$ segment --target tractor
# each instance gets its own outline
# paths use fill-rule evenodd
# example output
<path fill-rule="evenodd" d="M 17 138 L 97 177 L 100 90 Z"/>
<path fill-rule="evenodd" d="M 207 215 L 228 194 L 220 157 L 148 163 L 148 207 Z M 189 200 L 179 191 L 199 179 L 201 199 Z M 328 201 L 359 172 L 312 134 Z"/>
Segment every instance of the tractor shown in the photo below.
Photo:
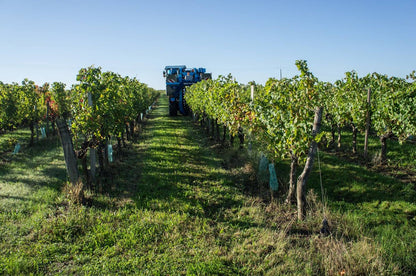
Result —
<path fill-rule="evenodd" d="M 206 68 L 188 68 L 184 65 L 177 66 L 166 66 L 163 72 L 163 77 L 166 78 L 166 93 L 169 98 L 169 116 L 176 116 L 178 111 L 183 115 L 188 115 L 190 110 L 184 98 L 186 92 L 186 88 L 202 80 L 211 79 L 212 77 L 211 73 L 206 73 Z"/>

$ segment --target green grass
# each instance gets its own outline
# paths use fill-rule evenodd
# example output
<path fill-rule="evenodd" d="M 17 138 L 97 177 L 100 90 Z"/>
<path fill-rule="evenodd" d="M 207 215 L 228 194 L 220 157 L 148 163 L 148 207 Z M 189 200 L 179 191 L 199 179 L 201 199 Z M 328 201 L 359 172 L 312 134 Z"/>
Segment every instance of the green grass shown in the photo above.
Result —
<path fill-rule="evenodd" d="M 0 135 L 0 154 L 10 153 L 13 152 L 16 143 L 20 143 L 21 145 L 25 145 L 29 143 L 30 137 L 30 130 L 27 128 L 22 128 L 9 132 Z"/>
<path fill-rule="evenodd" d="M 372 239 L 380 249 L 380 254 L 388 263 L 397 264 L 402 274 L 414 274 L 416 270 L 416 244 L 412 241 L 416 239 L 416 188 L 414 178 L 404 177 L 399 174 L 400 170 L 407 176 L 416 174 L 415 151 L 414 143 L 406 143 L 401 145 L 396 141 L 388 141 L 388 165 L 381 167 L 372 167 L 368 168 L 360 164 L 360 150 L 358 157 L 348 153 L 351 149 L 348 147 L 352 141 L 347 133 L 343 138 L 343 146 L 340 153 L 333 152 L 320 152 L 320 161 L 325 199 L 332 216 L 342 217 L 342 222 L 337 218 L 331 218 L 335 223 L 345 238 L 354 240 L 362 236 Z M 321 198 L 320 178 L 319 174 L 318 163 L 315 163 L 315 167 L 308 184 L 310 188 L 315 189 Z M 369 150 L 374 156 L 380 149 L 379 139 L 371 137 Z M 279 164 L 278 168 L 284 176 L 289 174 L 289 164 L 285 162 Z M 361 149 L 364 143 L 360 136 L 357 144 Z M 340 227 L 344 227 L 343 231 Z"/>
<path fill-rule="evenodd" d="M 313 191 L 308 194 L 308 218 L 303 222 L 297 222 L 294 208 L 264 201 L 261 192 L 266 188 L 256 185 L 253 166 L 242 159 L 246 155 L 236 149 L 220 149 L 203 135 L 188 117 L 168 117 L 167 99 L 161 98 L 158 107 L 151 115 L 138 142 L 129 144 L 121 159 L 112 164 L 111 169 L 114 175 L 106 181 L 105 192 L 101 194 L 89 194 L 89 204 L 82 206 L 72 204 L 62 191 L 66 178 L 62 153 L 57 139 L 44 140 L 16 155 L 11 162 L 2 163 L 0 169 L 0 274 L 90 274 L 213 275 L 323 275 L 338 275 L 343 271 L 350 275 L 412 274 L 415 270 L 414 194 L 395 179 L 368 170 L 329 153 L 321 154 L 323 180 L 328 199 L 328 215 L 333 235 L 321 238 L 319 231 L 323 214 L 322 204 Z M 308 186 L 319 192 L 319 177 L 315 168 Z M 284 176 L 289 166 L 282 162 L 278 167 L 278 174 Z"/>
<path fill-rule="evenodd" d="M 413 176 L 416 172 L 416 145 L 415 141 L 404 141 L 401 145 L 397 140 L 392 138 L 387 140 L 387 161 L 390 168 L 402 170 L 413 173 Z M 373 135 L 369 137 L 368 149 L 370 157 L 370 159 L 376 159 L 375 157 L 380 154 L 381 147 L 381 143 L 378 137 Z M 348 129 L 342 131 L 341 148 L 341 152 L 352 153 L 352 132 Z M 357 154 L 356 159 L 360 160 L 362 157 L 364 149 L 364 134 L 360 132 L 357 136 Z"/>

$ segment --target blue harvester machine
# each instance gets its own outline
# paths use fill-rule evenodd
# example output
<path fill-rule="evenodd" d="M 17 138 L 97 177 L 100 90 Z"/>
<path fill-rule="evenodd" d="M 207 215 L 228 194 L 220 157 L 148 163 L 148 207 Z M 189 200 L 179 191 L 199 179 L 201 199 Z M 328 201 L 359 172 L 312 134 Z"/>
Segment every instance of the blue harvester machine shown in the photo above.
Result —
<path fill-rule="evenodd" d="M 184 96 L 186 92 L 187 87 L 202 80 L 211 79 L 212 77 L 211 73 L 206 73 L 206 68 L 188 68 L 184 65 L 177 66 L 166 66 L 164 72 L 163 70 L 163 75 L 166 79 L 166 92 L 169 99 L 169 112 L 170 116 L 176 116 L 178 111 L 184 115 L 188 115 L 189 111 L 189 108 L 185 101 Z"/>

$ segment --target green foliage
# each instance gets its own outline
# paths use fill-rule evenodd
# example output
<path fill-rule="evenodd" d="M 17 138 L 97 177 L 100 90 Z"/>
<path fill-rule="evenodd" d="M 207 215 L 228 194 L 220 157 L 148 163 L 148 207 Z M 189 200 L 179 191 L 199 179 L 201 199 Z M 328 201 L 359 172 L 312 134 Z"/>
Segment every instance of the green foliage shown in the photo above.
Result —
<path fill-rule="evenodd" d="M 65 84 L 60 82 L 54 82 L 52 85 L 52 90 L 51 88 L 52 95 L 52 99 L 56 104 L 56 112 L 59 117 L 67 118 L 71 116 L 71 99 L 69 91 L 65 90 Z"/>
<path fill-rule="evenodd" d="M 295 63 L 301 74 L 292 78 L 279 80 L 270 78 L 264 87 L 251 82 L 247 85 L 238 84 L 230 74 L 226 77 L 222 76 L 215 80 L 205 81 L 192 85 L 185 96 L 188 103 L 194 112 L 215 120 L 229 128 L 230 133 L 235 135 L 241 127 L 250 132 L 255 133 L 256 142 L 261 145 L 270 159 L 281 159 L 291 156 L 302 160 L 306 155 L 313 136 L 311 132 L 315 107 L 323 106 L 326 115 L 323 121 L 324 129 L 329 130 L 334 133 L 336 128 L 340 129 L 351 126 L 356 132 L 365 130 L 367 112 L 371 114 L 371 127 L 381 137 L 396 136 L 401 143 L 416 132 L 416 88 L 414 72 L 407 76 L 407 80 L 395 77 L 389 77 L 375 73 L 360 78 L 355 71 L 346 72 L 344 78 L 332 84 L 319 81 L 309 70 L 306 61 L 300 60 Z M 250 98 L 250 85 L 255 85 L 255 96 L 252 102 Z M 370 107 L 367 103 L 367 92 L 370 88 L 372 92 Z M 319 140 L 326 132 L 314 138 Z"/>
<path fill-rule="evenodd" d="M 23 80 L 21 85 L 16 83 L 8 84 L 4 84 L 0 82 L 0 129 L 12 129 L 20 125 L 28 126 L 32 126 L 38 123 L 43 119 L 46 112 L 46 104 L 45 106 L 46 93 L 49 87 L 47 83 L 41 87 L 37 86 L 33 81 L 27 79 Z"/>
<path fill-rule="evenodd" d="M 306 155 L 311 142 L 313 139 L 312 127 L 314 118 L 314 109 L 320 105 L 320 95 L 326 91 L 321 91 L 324 86 L 307 70 L 306 62 L 298 60 L 297 65 L 301 72 L 300 76 L 296 76 L 291 79 L 269 79 L 266 84 L 264 91 L 260 92 L 260 96 L 256 98 L 253 104 L 253 109 L 255 113 L 255 118 L 254 122 L 256 136 L 259 135 L 259 142 L 266 141 L 267 148 L 271 151 L 271 157 L 281 159 L 293 155 L 302 160 Z"/>
<path fill-rule="evenodd" d="M 249 109 L 249 90 L 237 83 L 235 79 L 231 75 L 225 76 L 220 76 L 215 80 L 206 80 L 192 85 L 185 95 L 185 99 L 194 112 L 208 116 L 208 118 L 216 120 L 220 123 L 228 127 L 229 131 L 234 135 L 237 133 L 239 128 L 242 127 L 246 119 L 250 116 Z"/>
<path fill-rule="evenodd" d="M 299 158 L 305 157 L 313 137 L 312 128 L 315 108 L 321 104 L 321 95 L 325 93 L 326 85 L 319 82 L 308 69 L 306 61 L 297 61 L 296 64 L 301 74 L 290 79 L 277 80 L 272 78 L 267 81 L 265 88 L 257 84 L 254 100 L 250 100 L 250 86 L 256 84 L 242 85 L 238 84 L 230 75 L 226 77 L 221 76 L 216 80 L 203 81 L 192 86 L 186 95 L 186 99 L 192 109 L 197 113 L 204 114 L 213 119 L 218 119 L 218 122 L 227 126 L 232 134 L 236 134 L 240 127 L 255 133 L 255 138 L 259 144 L 264 145 L 267 150 L 266 154 L 273 159 L 277 158 L 281 159 L 293 154 Z"/>
<path fill-rule="evenodd" d="M 19 100 L 20 105 L 18 111 L 19 116 L 22 121 L 26 121 L 28 123 L 36 123 L 41 120 L 43 113 L 44 115 L 46 109 L 44 96 L 38 89 L 34 82 L 27 79 L 25 79 L 20 87 Z"/>
<path fill-rule="evenodd" d="M 20 121 L 18 114 L 19 103 L 18 84 L 4 84 L 0 82 L 0 129 L 7 129 L 17 125 Z"/>
<path fill-rule="evenodd" d="M 388 78 L 387 76 L 373 73 L 370 78 L 369 83 L 370 86 L 374 92 L 374 104 L 372 107 L 372 125 L 379 136 L 386 136 L 393 135 L 397 137 L 400 141 L 404 141 L 409 135 L 416 133 L 416 121 L 415 117 L 416 111 L 416 101 L 415 82 L 411 83 L 403 79 L 395 77 Z"/>
<path fill-rule="evenodd" d="M 327 93 L 325 103 L 327 107 L 327 113 L 331 115 L 338 127 L 343 127 L 352 124 L 360 130 L 364 130 L 366 119 L 366 114 L 367 108 L 366 101 L 367 95 L 366 84 L 364 80 L 359 78 L 355 70 L 350 72 L 346 72 L 344 79 L 335 82 L 334 89 L 331 90 L 332 93 Z"/>
<path fill-rule="evenodd" d="M 111 72 L 102 72 L 100 67 L 90 67 L 86 68 L 82 68 L 77 75 L 77 79 L 81 83 L 72 88 L 73 102 L 73 115 L 74 121 L 72 128 L 76 138 L 81 136 L 88 140 L 95 139 L 99 142 L 112 135 L 119 137 L 124 132 L 125 126 L 128 122 L 133 121 L 151 105 L 158 95 L 154 90 L 149 88 L 135 79 L 127 77 L 122 77 L 118 74 Z"/>
<path fill-rule="evenodd" d="M 410 74 L 407 78 L 408 80 L 396 77 L 390 77 L 376 73 L 370 74 L 360 78 L 354 70 L 346 73 L 344 79 L 336 81 L 331 93 L 325 96 L 325 105 L 327 108 L 326 124 L 332 129 L 334 124 L 341 128 L 348 125 L 352 125 L 362 132 L 365 127 L 367 110 L 371 113 L 371 129 L 377 132 L 378 136 L 387 138 L 393 136 L 397 137 L 401 143 L 416 132 L 416 109 L 415 100 L 416 96 L 415 89 L 414 75 Z M 371 106 L 367 105 L 367 91 L 371 89 Z"/>

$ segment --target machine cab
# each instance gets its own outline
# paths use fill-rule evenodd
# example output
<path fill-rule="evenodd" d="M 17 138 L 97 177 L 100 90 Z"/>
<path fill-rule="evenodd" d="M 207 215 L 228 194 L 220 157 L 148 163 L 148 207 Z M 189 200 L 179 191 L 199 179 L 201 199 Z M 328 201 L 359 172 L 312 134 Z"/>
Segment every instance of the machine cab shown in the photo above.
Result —
<path fill-rule="evenodd" d="M 166 79 L 166 84 L 169 85 L 179 85 L 182 81 L 183 77 L 183 73 L 186 68 L 187 67 L 182 65 L 180 66 L 166 66 L 164 72 L 163 70 L 163 75 Z"/>
<path fill-rule="evenodd" d="M 190 84 L 194 83 L 196 79 L 195 80 L 196 74 L 195 69 L 186 69 L 184 72 L 184 80 L 186 84 Z"/>

